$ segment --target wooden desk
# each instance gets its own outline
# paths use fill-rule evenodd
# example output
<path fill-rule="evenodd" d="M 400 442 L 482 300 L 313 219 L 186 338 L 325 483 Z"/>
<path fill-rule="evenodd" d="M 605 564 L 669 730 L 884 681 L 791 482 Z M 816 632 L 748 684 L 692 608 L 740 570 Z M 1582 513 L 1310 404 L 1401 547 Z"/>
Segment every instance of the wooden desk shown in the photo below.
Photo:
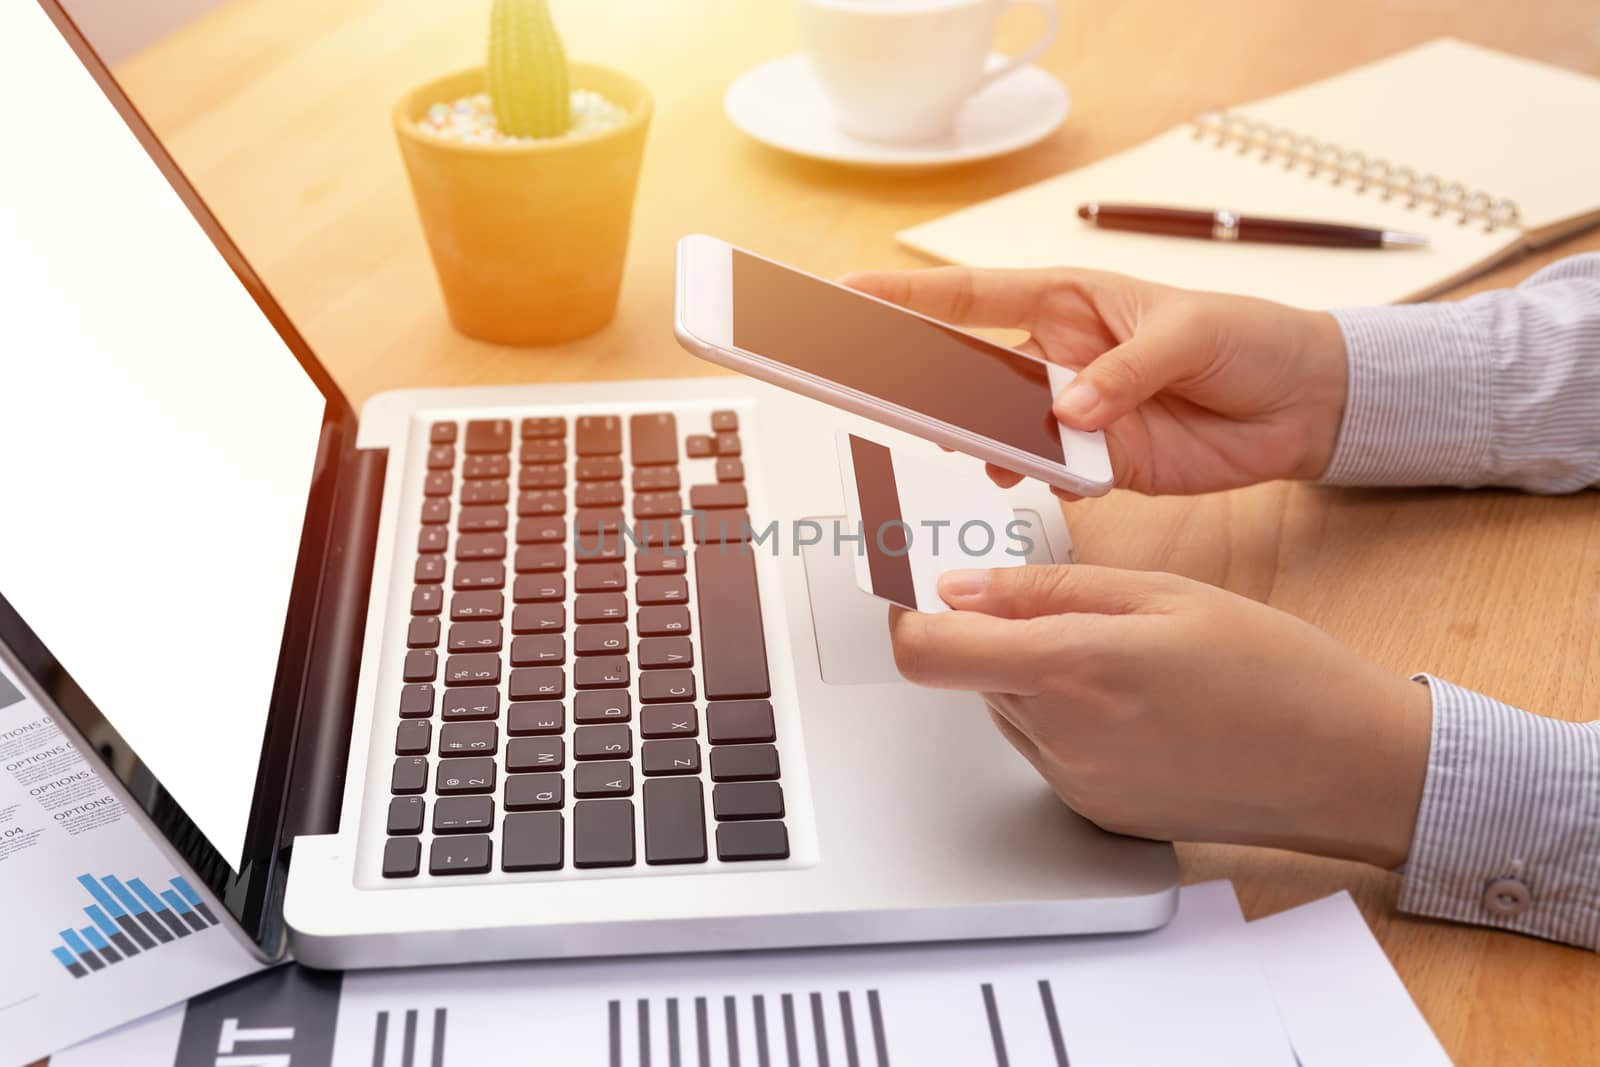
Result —
<path fill-rule="evenodd" d="M 775 0 L 556 0 L 571 54 L 626 67 L 658 95 L 620 316 L 610 329 L 582 343 L 544 350 L 501 350 L 460 338 L 447 325 L 387 120 L 393 100 L 428 76 L 476 63 L 484 47 L 487 0 L 417 3 L 385 0 L 239 0 L 123 66 L 124 83 L 356 404 L 382 389 L 410 386 L 708 374 L 675 346 L 669 330 L 673 241 L 686 230 L 706 230 L 829 276 L 855 267 L 915 265 L 891 240 L 897 228 L 1127 147 L 1214 103 L 1243 102 L 1447 33 L 1600 74 L 1600 53 L 1590 0 L 1439 0 L 1423 5 L 1366 0 L 1218 0 L 1199 6 L 1178 0 L 1077 0 L 1064 4 L 1066 29 L 1047 61 L 1074 94 L 1069 123 L 1045 144 L 1000 162 L 908 178 L 863 174 L 783 158 L 741 138 L 720 114 L 722 90 L 741 70 L 796 47 L 787 5 Z M 1083 557 L 1100 563 L 1175 570 L 1271 603 L 1311 620 L 1395 670 L 1427 669 L 1523 705 L 1577 718 L 1600 716 L 1600 494 L 1542 500 L 1501 493 L 1379 493 L 1273 485 L 1201 499 L 1148 500 L 1121 493 L 1069 510 Z M 1356 865 L 1238 848 L 1194 846 L 1181 849 L 1187 879 L 1233 878 L 1249 914 L 1266 914 L 1343 888 L 1352 891 L 1449 1052 L 1463 1064 L 1581 1062 L 1600 1048 L 1600 957 L 1532 939 L 1396 916 L 1397 878 Z M 1478 280 L 1473 289 L 1509 284 L 1562 254 L 1600 247 L 1598 233 Z M 1020 38 L 1030 29 L 1021 13 L 1006 31 Z M 1593 149 L 1574 128 L 1574 151 Z"/>

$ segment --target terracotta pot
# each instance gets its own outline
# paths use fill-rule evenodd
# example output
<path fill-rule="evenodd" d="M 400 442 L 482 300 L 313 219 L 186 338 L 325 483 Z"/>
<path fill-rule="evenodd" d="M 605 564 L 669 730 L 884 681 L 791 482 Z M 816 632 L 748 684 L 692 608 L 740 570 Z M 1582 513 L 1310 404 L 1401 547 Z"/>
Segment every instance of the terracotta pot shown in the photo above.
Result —
<path fill-rule="evenodd" d="M 614 317 L 652 101 L 647 89 L 629 76 L 600 66 L 575 62 L 571 68 L 572 87 L 594 90 L 628 112 L 625 122 L 611 130 L 520 145 L 465 144 L 421 129 L 416 122 L 431 105 L 484 91 L 485 75 L 479 68 L 430 81 L 406 96 L 394 109 L 393 122 L 450 317 L 462 334 L 508 345 L 554 344 L 597 332 Z"/>

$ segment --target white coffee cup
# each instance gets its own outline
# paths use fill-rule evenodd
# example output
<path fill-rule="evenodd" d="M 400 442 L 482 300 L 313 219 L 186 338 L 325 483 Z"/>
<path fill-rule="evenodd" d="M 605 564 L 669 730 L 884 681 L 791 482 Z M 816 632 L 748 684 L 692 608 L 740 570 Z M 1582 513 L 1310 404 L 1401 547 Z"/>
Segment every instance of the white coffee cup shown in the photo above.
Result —
<path fill-rule="evenodd" d="M 1059 30 L 1059 14 L 1053 0 L 798 0 L 802 42 L 839 127 L 847 134 L 865 140 L 890 143 L 915 143 L 935 140 L 949 133 L 964 103 L 984 86 L 1035 60 L 1047 49 Z M 992 71 L 984 69 L 1001 14 L 1012 6 L 1042 7 L 1049 19 L 1045 32 L 1020 55 Z"/>

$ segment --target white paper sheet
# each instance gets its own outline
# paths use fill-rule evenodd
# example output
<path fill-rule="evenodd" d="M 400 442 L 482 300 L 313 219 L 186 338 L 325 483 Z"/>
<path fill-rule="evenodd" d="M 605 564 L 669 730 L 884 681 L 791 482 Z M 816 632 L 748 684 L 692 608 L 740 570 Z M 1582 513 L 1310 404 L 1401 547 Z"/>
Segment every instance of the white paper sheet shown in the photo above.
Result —
<path fill-rule="evenodd" d="M 1250 923 L 1247 928 L 1302 1067 L 1342 1067 L 1346 1065 L 1389 1063 L 1418 1067 L 1446 1067 L 1451 1061 L 1415 1005 L 1349 894 L 1344 892 Z"/>

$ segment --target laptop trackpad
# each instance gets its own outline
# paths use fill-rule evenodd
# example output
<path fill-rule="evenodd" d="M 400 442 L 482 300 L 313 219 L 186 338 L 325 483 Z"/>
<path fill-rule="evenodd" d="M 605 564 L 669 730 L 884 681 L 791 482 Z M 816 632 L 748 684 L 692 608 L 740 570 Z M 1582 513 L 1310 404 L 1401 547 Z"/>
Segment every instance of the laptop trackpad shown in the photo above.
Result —
<path fill-rule="evenodd" d="M 835 552 L 832 543 L 808 545 L 801 550 L 823 681 L 838 685 L 901 683 L 902 679 L 895 667 L 887 626 L 888 603 L 862 592 L 856 583 L 853 558 L 846 552 Z M 1054 562 L 1049 550 L 1040 516 L 1029 508 L 1015 511 L 1016 518 L 1030 526 L 1034 548 L 1027 558 L 1029 564 Z M 820 520 L 826 525 L 830 521 L 826 516 Z"/>

